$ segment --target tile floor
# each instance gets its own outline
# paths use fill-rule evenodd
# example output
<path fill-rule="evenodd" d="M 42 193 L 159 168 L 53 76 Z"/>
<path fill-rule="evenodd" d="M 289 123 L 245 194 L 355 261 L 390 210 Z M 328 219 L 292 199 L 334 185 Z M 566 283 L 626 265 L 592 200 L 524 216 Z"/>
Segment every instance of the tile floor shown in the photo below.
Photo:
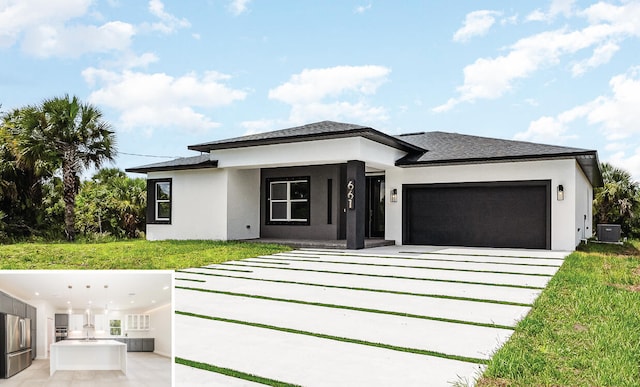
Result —
<path fill-rule="evenodd" d="M 90 387 L 110 386 L 127 387 L 154 387 L 171 386 L 171 359 L 152 353 L 128 353 L 128 359 L 127 376 L 119 371 L 57 371 L 54 375 L 49 376 L 49 359 L 36 360 L 30 367 L 9 379 L 0 379 L 0 387 Z"/>

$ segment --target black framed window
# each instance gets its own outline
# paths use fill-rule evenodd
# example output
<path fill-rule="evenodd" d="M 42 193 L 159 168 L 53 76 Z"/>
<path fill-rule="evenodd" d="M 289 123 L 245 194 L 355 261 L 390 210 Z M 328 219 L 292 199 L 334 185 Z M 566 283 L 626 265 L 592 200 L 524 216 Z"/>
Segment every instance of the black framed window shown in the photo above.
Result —
<path fill-rule="evenodd" d="M 147 181 L 147 215 L 148 223 L 157 224 L 171 224 L 172 206 L 172 181 L 169 177 L 168 179 L 151 179 Z"/>
<path fill-rule="evenodd" d="M 267 224 L 309 224 L 310 220 L 310 181 L 309 177 L 297 177 L 293 178 L 277 178 L 267 179 L 267 215 L 266 220 Z"/>

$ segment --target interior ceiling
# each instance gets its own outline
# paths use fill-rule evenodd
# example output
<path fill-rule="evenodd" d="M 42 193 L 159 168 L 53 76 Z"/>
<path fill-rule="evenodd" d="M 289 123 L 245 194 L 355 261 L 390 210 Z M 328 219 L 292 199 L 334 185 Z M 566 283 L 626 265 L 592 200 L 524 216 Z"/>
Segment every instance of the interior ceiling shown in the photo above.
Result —
<path fill-rule="evenodd" d="M 110 311 L 123 311 L 135 309 L 150 309 L 154 307 L 170 303 L 172 290 L 171 271 L 117 271 L 113 270 L 93 271 L 75 271 L 26 271 L 22 272 L 0 271 L 0 289 L 27 302 L 42 300 L 49 302 L 55 309 L 86 309 L 90 307 L 97 310 L 104 309 L 107 304 Z"/>

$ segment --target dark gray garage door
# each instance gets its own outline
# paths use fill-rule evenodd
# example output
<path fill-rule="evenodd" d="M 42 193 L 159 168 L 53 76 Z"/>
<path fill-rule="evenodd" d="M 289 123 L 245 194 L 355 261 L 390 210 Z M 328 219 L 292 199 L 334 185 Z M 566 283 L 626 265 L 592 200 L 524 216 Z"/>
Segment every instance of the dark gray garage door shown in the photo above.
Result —
<path fill-rule="evenodd" d="M 403 243 L 408 244 L 417 244 L 451 246 L 498 247 L 550 249 L 550 181 L 530 181 L 522 182 L 416 185 L 403 185 Z"/>

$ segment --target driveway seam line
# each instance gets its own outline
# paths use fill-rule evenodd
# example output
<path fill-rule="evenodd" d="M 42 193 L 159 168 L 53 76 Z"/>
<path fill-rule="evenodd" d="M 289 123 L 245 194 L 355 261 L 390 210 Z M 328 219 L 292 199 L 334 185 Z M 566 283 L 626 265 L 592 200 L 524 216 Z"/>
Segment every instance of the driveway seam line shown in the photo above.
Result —
<path fill-rule="evenodd" d="M 351 287 L 335 285 L 316 284 L 283 280 L 275 280 L 227 275 L 211 273 L 196 272 L 181 270 L 175 271 L 189 274 L 211 276 L 218 277 L 239 279 L 260 281 L 267 282 L 292 284 L 310 286 L 352 290 L 376 292 L 424 297 L 470 301 L 507 305 L 531 307 L 532 304 L 495 300 L 480 299 L 465 297 L 431 294 L 426 294 L 389 290 L 365 288 Z M 483 286 L 488 284 L 479 284 Z"/>
<path fill-rule="evenodd" d="M 388 311 L 377 309 L 366 308 L 351 306 L 299 300 L 278 298 L 274 297 L 224 291 L 209 289 L 197 288 L 182 286 L 175 286 L 176 289 L 204 292 L 239 297 L 251 298 L 271 301 L 284 302 L 305 305 L 339 309 L 396 316 L 435 321 L 449 323 L 462 324 L 490 328 L 504 329 L 513 331 L 514 327 L 510 326 L 453 319 L 407 313 Z"/>
<path fill-rule="evenodd" d="M 175 356 L 175 363 L 211 372 L 222 374 L 227 376 L 245 380 L 263 384 L 275 387 L 302 387 L 302 386 L 272 379 L 228 368 L 216 366 L 208 363 L 199 362 Z"/>
<path fill-rule="evenodd" d="M 217 264 L 218 265 L 234 267 L 243 267 L 260 268 L 282 270 L 298 271 L 315 272 L 331 274 L 341 274 L 362 275 L 366 275 L 378 277 L 387 277 L 383 275 L 360 273 L 343 272 L 327 270 L 305 269 L 299 268 L 279 267 L 275 267 L 252 265 L 248 265 L 241 263 L 244 261 L 230 261 Z M 434 270 L 461 272 L 481 273 L 488 274 L 522 275 L 541 277 L 548 277 L 549 279 L 554 276 L 549 275 L 531 274 L 496 272 L 488 272 L 457 269 L 438 269 L 428 268 Z M 421 279 L 423 278 L 413 277 L 397 276 L 397 278 L 408 279 Z"/>
<path fill-rule="evenodd" d="M 189 312 L 177 311 L 174 313 L 186 316 L 217 321 L 249 326 L 258 328 L 275 330 L 287 333 L 310 336 L 324 339 L 369 346 L 402 352 L 411 353 L 422 355 L 442 358 L 478 364 L 488 364 L 488 360 L 483 359 L 442 353 L 434 351 L 403 347 L 380 343 L 325 334 L 275 326 L 271 325 L 251 322 L 224 318 L 204 315 Z"/>
<path fill-rule="evenodd" d="M 470 269 L 448 268 L 444 268 L 423 266 L 410 266 L 387 264 L 352 262 L 329 261 L 325 260 L 294 259 L 294 257 L 286 258 L 282 258 L 261 256 L 260 259 L 267 260 L 289 260 L 295 262 L 327 263 L 332 264 L 355 265 L 382 267 L 417 269 L 442 270 L 449 271 L 476 272 L 485 273 L 508 274 L 543 276 L 553 276 L 548 274 L 534 273 L 508 272 L 504 271 L 474 270 Z M 259 263 L 270 264 L 270 262 L 259 262 L 246 260 L 238 261 L 237 262 Z M 460 261 L 453 261 L 441 260 L 441 262 L 452 262 L 463 263 Z M 525 265 L 531 267 L 537 267 L 534 265 Z M 518 266 L 525 266 L 523 263 Z M 548 266 L 552 268 L 557 266 Z M 471 262 L 474 263 L 481 263 L 479 262 Z"/>
<path fill-rule="evenodd" d="M 539 267 L 546 267 L 559 268 L 561 265 L 547 264 L 525 263 L 502 262 L 490 261 L 476 261 L 457 259 L 425 258 L 418 257 L 386 256 L 351 255 L 350 257 L 354 257 L 366 259 L 395 259 L 413 261 L 425 261 L 448 262 L 471 263 L 480 263 L 478 264 L 486 263 L 500 265 L 528 266 Z M 294 258 L 303 258 L 310 262 L 314 262 L 324 258 L 325 257 L 316 257 L 305 254 L 294 254 L 278 253 L 267 256 L 259 256 L 259 258 L 276 257 L 281 257 L 277 259 Z M 342 257 L 347 255 L 333 254 L 326 254 L 327 257 L 335 256 Z M 524 258 L 515 258 L 519 260 Z"/>
<path fill-rule="evenodd" d="M 404 279 L 438 282 L 453 283 L 476 285 L 496 286 L 501 287 L 516 288 L 536 290 L 543 290 L 543 287 L 529 286 L 524 285 L 502 284 L 480 282 L 456 280 L 451 280 L 432 278 L 419 278 L 396 276 L 369 274 L 357 273 L 331 272 L 327 273 L 328 274 L 357 275 L 355 276 L 367 276 L 379 278 Z M 207 266 L 203 266 L 198 269 L 213 270 L 219 270 L 218 268 L 214 267 Z M 249 277 L 233 277 L 236 278 L 251 278 Z M 309 271 L 315 272 L 319 272 L 311 270 Z"/>

